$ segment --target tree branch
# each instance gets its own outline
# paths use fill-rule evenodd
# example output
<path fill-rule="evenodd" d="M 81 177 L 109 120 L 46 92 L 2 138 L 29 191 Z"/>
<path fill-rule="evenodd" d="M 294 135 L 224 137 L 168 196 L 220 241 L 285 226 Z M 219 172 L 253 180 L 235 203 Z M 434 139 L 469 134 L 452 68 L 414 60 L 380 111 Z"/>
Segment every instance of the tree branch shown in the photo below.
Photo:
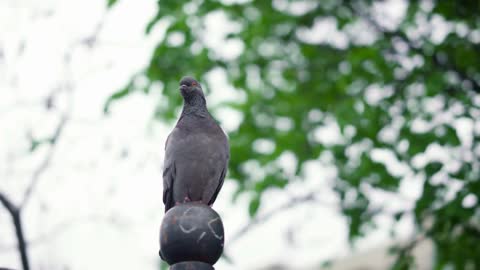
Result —
<path fill-rule="evenodd" d="M 293 208 L 301 204 L 311 202 L 318 202 L 324 205 L 340 209 L 340 205 L 330 204 L 326 202 L 321 201 L 316 197 L 317 191 L 313 191 L 302 196 L 292 198 L 287 202 L 268 212 L 262 215 L 259 215 L 253 218 L 250 222 L 245 225 L 233 235 L 231 239 L 229 239 L 229 245 L 235 242 L 253 228 L 267 221 L 278 214 L 282 212 Z M 387 211 L 384 207 L 380 207 L 369 211 L 368 214 L 372 217 L 378 214 L 383 213 L 388 214 L 392 216 L 405 212 L 405 210 L 395 211 Z"/>
<path fill-rule="evenodd" d="M 23 227 L 23 224 L 20 211 L 16 211 L 14 215 L 12 215 L 15 231 L 17 237 L 18 245 L 18 251 L 19 251 L 22 264 L 23 270 L 28 270 L 30 269 L 28 256 L 27 245 L 25 238 Z"/>
<path fill-rule="evenodd" d="M 110 218 L 96 215 L 87 215 L 87 216 L 75 218 L 61 222 L 51 227 L 51 229 L 44 233 L 36 236 L 25 242 L 30 247 L 35 246 L 46 240 L 52 239 L 54 237 L 64 233 L 72 228 L 78 224 L 93 223 L 98 223 L 102 222 L 108 224 L 115 225 L 114 221 Z M 0 253 L 12 250 L 18 248 L 18 244 L 11 245 L 0 245 Z"/>
<path fill-rule="evenodd" d="M 392 267 L 392 269 L 406 269 L 412 267 L 412 265 L 411 265 L 413 261 L 411 261 L 412 252 L 417 245 L 427 239 L 427 238 L 426 234 L 422 233 L 423 232 L 413 235 L 412 239 L 406 243 L 402 245 L 398 245 L 393 247 L 393 250 L 397 250 L 397 254 L 396 259 Z"/>
<path fill-rule="evenodd" d="M 47 99 L 46 105 L 47 109 L 52 109 L 53 96 L 61 92 L 68 92 L 69 98 L 66 111 L 62 114 L 60 120 L 55 129 L 52 136 L 49 140 L 50 146 L 47 153 L 42 161 L 34 171 L 24 193 L 19 206 L 14 205 L 6 195 L 0 191 L 0 204 L 6 208 L 12 219 L 13 224 L 17 240 L 17 246 L 21 259 L 23 270 L 30 270 L 28 259 L 27 244 L 24 233 L 22 218 L 22 211 L 31 198 L 41 178 L 50 165 L 60 138 L 64 131 L 66 124 L 70 118 L 73 102 L 73 87 L 72 85 L 73 81 L 70 68 L 70 61 L 73 53 L 76 46 L 84 45 L 92 49 L 97 43 L 97 38 L 103 26 L 105 16 L 103 17 L 96 27 L 91 35 L 86 38 L 74 42 L 70 49 L 66 50 L 63 56 L 63 60 L 66 67 L 67 74 L 63 75 L 66 79 L 62 80 L 62 87 L 59 89 L 55 89 Z"/>
<path fill-rule="evenodd" d="M 22 202 L 19 207 L 21 209 L 25 207 L 31 197 L 34 190 L 38 183 L 41 176 L 46 170 L 49 166 L 55 152 L 55 150 L 58 140 L 63 132 L 64 128 L 66 124 L 69 119 L 70 113 L 72 106 L 72 100 L 70 99 L 70 103 L 66 112 L 62 116 L 59 123 L 56 128 L 53 135 L 50 139 L 51 146 L 45 158 L 39 166 L 34 172 L 31 179 L 30 183 L 25 191 Z M 96 26 L 92 34 L 91 34 L 85 38 L 79 40 L 74 43 L 69 50 L 65 53 L 63 58 L 65 65 L 69 65 L 74 50 L 76 46 L 84 45 L 92 49 L 97 42 L 98 36 L 103 27 L 105 19 L 105 14 L 100 21 Z M 69 80 L 67 79 L 64 86 L 62 90 L 64 90 L 70 93 L 70 98 L 72 97 L 72 87 Z"/>
<path fill-rule="evenodd" d="M 23 227 L 23 223 L 22 221 L 20 208 L 16 207 L 10 200 L 6 195 L 0 192 L 0 201 L 7 210 L 11 217 L 14 225 L 15 233 L 17 240 L 17 248 L 19 252 L 21 260 L 23 270 L 28 270 L 30 269 L 27 251 L 27 245 L 25 239 Z"/>
<path fill-rule="evenodd" d="M 0 201 L 2 204 L 7 210 L 7 211 L 11 214 L 18 211 L 18 210 L 7 196 L 1 192 L 0 193 Z"/>
<path fill-rule="evenodd" d="M 315 196 L 318 192 L 311 192 L 307 194 L 302 196 L 292 198 L 287 202 L 272 210 L 262 215 L 259 215 L 253 218 L 250 222 L 243 226 L 240 230 L 235 233 L 229 241 L 229 244 L 233 244 L 235 242 L 253 228 L 267 221 L 278 214 L 284 211 L 295 207 L 301 204 L 309 202 L 317 201 L 319 200 Z"/>
<path fill-rule="evenodd" d="M 23 209 L 28 202 L 34 190 L 38 183 L 40 178 L 49 166 L 54 154 L 57 143 L 64 129 L 66 123 L 68 119 L 68 113 L 65 113 L 60 120 L 60 121 L 55 130 L 53 135 L 50 139 L 50 143 L 51 145 L 49 150 L 44 159 L 33 173 L 30 183 L 27 187 L 24 194 L 23 199 L 19 206 L 20 209 Z"/>

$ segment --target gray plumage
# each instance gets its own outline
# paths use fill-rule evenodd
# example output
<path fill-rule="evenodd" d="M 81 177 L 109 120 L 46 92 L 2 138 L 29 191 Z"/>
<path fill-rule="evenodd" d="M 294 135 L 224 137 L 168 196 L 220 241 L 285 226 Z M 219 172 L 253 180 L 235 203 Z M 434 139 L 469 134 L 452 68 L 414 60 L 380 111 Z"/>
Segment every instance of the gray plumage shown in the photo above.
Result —
<path fill-rule="evenodd" d="M 183 77 L 180 83 L 180 91 L 184 101 L 182 113 L 175 127 L 168 137 L 165 146 L 165 153 L 163 179 L 163 200 L 166 212 L 176 204 L 190 201 L 203 203 L 209 205 L 213 204 L 223 184 L 227 169 L 229 157 L 229 145 L 226 135 L 208 112 L 204 95 L 200 84 L 194 79 L 190 77 Z"/>

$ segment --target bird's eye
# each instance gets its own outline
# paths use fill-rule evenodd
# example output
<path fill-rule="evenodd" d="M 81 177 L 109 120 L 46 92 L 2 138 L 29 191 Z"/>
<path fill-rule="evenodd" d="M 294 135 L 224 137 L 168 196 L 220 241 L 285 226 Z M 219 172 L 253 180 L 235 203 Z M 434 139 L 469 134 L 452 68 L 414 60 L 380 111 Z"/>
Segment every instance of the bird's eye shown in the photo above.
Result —
<path fill-rule="evenodd" d="M 192 82 L 192 86 L 197 86 L 197 83 L 196 82 Z"/>

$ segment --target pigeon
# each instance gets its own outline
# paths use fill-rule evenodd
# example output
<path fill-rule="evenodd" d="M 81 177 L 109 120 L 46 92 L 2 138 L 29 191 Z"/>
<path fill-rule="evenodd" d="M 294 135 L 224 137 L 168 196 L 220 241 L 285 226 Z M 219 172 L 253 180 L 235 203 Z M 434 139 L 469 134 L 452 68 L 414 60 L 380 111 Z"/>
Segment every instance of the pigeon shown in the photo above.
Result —
<path fill-rule="evenodd" d="M 166 139 L 163 178 L 163 200 L 166 212 L 171 208 L 178 204 L 190 202 L 196 202 L 212 206 L 223 184 L 227 169 L 230 155 L 229 143 L 226 135 L 221 128 L 207 110 L 206 100 L 201 86 L 193 77 L 182 77 L 180 84 L 180 92 L 183 98 L 183 109 L 175 127 Z"/>

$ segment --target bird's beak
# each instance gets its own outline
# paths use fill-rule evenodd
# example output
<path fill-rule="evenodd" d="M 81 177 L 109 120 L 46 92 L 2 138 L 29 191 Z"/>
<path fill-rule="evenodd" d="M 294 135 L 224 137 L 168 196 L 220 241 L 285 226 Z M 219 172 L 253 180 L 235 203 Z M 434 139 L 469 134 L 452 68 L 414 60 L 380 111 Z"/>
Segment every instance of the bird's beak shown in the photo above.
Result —
<path fill-rule="evenodd" d="M 186 91 L 188 87 L 187 85 L 183 84 L 180 86 L 180 90 L 182 91 Z"/>

